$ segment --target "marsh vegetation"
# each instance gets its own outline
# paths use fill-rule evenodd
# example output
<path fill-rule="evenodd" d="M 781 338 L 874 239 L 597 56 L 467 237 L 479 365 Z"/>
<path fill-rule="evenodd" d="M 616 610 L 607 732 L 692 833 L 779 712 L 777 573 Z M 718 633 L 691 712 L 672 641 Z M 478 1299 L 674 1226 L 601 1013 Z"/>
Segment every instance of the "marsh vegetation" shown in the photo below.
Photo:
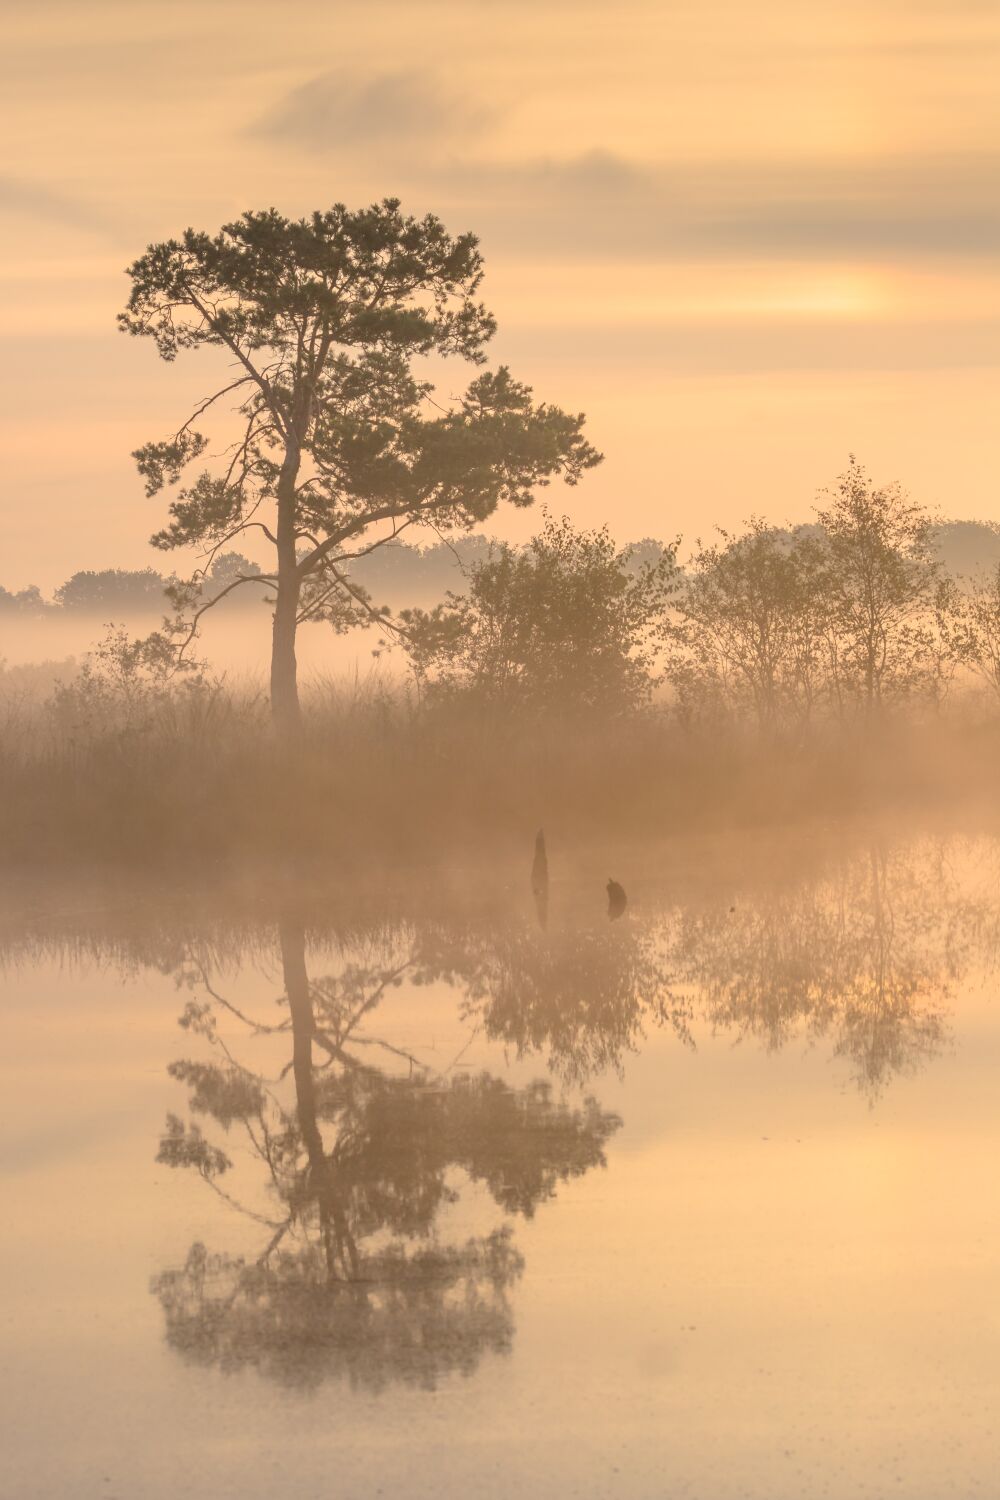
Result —
<path fill-rule="evenodd" d="M 626 837 L 824 816 L 869 816 L 892 808 L 992 798 L 1000 724 L 1000 572 L 954 575 L 941 563 L 927 515 L 895 487 L 877 488 L 854 461 L 810 522 L 778 529 L 754 520 L 744 533 L 701 546 L 681 564 L 677 544 L 618 548 L 606 531 L 582 531 L 549 515 L 525 548 L 495 544 L 454 574 L 455 585 L 438 604 L 373 608 L 360 639 L 376 654 L 364 672 L 306 679 L 295 737 L 276 732 L 269 696 L 252 676 L 229 677 L 189 650 L 180 656 L 171 631 L 112 626 L 80 665 L 54 663 L 0 671 L 0 757 L 6 789 L 0 828 L 8 860 L 234 861 L 281 857 L 435 856 L 480 848 L 484 838 L 517 848 L 546 823 L 572 838 Z"/>

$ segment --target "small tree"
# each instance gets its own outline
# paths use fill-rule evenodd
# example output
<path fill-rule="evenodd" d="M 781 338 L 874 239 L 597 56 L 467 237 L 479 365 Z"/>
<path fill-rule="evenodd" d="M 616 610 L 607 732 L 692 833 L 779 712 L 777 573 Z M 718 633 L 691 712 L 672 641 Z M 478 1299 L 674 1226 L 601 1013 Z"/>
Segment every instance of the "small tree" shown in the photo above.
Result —
<path fill-rule="evenodd" d="M 299 724 L 295 645 L 299 623 L 323 617 L 341 626 L 373 614 L 368 597 L 348 577 L 349 562 L 417 523 L 456 528 L 483 521 L 502 501 L 530 505 L 534 487 L 560 474 L 571 484 L 601 457 L 582 436 L 583 418 L 535 401 L 504 367 L 476 378 L 461 398 L 444 407 L 431 402 L 433 385 L 414 365 L 419 356 L 437 355 L 482 363 L 496 322 L 476 296 L 483 265 L 474 235 L 450 236 L 436 217 L 404 217 L 396 200 L 388 199 L 355 213 L 340 205 L 294 222 L 271 210 L 247 213 L 214 236 L 188 229 L 181 239 L 153 245 L 129 269 L 133 289 L 119 325 L 133 335 L 151 337 L 164 360 L 206 345 L 226 352 L 233 369 L 166 441 L 148 443 L 135 455 L 149 495 L 178 482 L 186 466 L 206 451 L 208 439 L 194 425 L 217 403 L 230 396 L 239 421 L 237 437 L 221 466 L 200 473 L 170 505 L 171 522 L 152 541 L 164 549 L 193 544 L 213 554 L 254 528 L 273 548 L 273 564 L 261 575 L 240 575 L 229 588 L 260 582 L 274 590 L 271 707 L 278 727 L 292 734 Z"/>
<path fill-rule="evenodd" d="M 951 607 L 952 592 L 934 548 L 931 517 L 894 483 L 877 489 L 853 454 L 847 470 L 838 480 L 816 517 L 824 532 L 821 589 L 823 600 L 831 686 L 844 712 L 854 707 L 866 723 L 876 718 L 888 701 L 939 689 L 949 652 L 939 622 Z"/>
<path fill-rule="evenodd" d="M 673 550 L 662 550 L 658 560 L 631 567 L 631 549 L 617 550 L 606 529 L 576 532 L 567 518 L 549 518 L 523 551 L 499 544 L 489 557 L 471 567 L 467 595 L 450 594 L 433 611 L 405 610 L 406 647 L 417 682 L 434 696 L 465 694 L 502 709 L 559 710 L 616 713 L 634 708 L 648 699 L 653 683 L 655 629 L 674 584 Z"/>
<path fill-rule="evenodd" d="M 108 624 L 103 637 L 88 654 L 80 670 L 68 681 L 58 681 L 48 706 L 55 720 L 74 735 L 84 732 L 104 736 L 148 728 L 156 711 L 167 709 L 178 697 L 178 665 L 169 641 L 160 630 L 141 638 L 131 637 L 123 625 Z M 188 695 L 216 691 L 203 674 L 204 664 L 187 657 L 180 662 L 181 681 Z"/>
<path fill-rule="evenodd" d="M 974 673 L 1000 698 L 1000 563 L 997 563 L 984 580 L 976 581 L 967 593 L 956 596 L 952 640 L 957 658 Z"/>
<path fill-rule="evenodd" d="M 817 691 L 817 630 L 814 544 L 810 538 L 769 527 L 760 518 L 752 518 L 744 535 L 734 536 L 720 529 L 721 542 L 698 547 L 675 603 L 675 618 L 666 628 L 670 651 L 667 670 L 684 714 L 691 718 L 722 709 L 739 717 L 749 714 L 765 737 L 774 737 L 784 725 L 802 726 L 809 721 Z"/>

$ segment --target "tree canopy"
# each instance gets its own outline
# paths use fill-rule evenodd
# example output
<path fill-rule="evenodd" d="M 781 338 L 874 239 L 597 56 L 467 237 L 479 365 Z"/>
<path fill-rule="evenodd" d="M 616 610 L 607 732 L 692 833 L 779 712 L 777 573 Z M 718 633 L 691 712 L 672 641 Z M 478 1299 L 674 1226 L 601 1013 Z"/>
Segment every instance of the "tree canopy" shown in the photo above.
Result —
<path fill-rule="evenodd" d="M 684 717 L 716 723 L 749 718 L 769 738 L 781 733 L 800 736 L 815 717 L 849 726 L 873 726 L 902 703 L 938 704 L 960 655 L 953 622 L 958 602 L 955 586 L 945 573 L 935 545 L 933 518 L 895 483 L 876 485 L 853 454 L 846 470 L 820 497 L 815 524 L 782 529 L 753 518 L 742 536 L 720 531 L 720 542 L 698 547 L 676 601 L 677 618 L 666 629 L 671 647 L 668 670 Z M 967 632 L 967 655 L 976 655 L 981 638 Z"/>
<path fill-rule="evenodd" d="M 296 221 L 269 210 L 249 212 L 212 235 L 190 229 L 180 238 L 153 245 L 128 270 L 133 287 L 119 326 L 132 335 L 151 338 L 163 360 L 172 361 L 182 352 L 210 346 L 226 354 L 231 370 L 166 440 L 148 442 L 134 454 L 150 495 L 179 484 L 187 467 L 207 453 L 209 439 L 198 424 L 226 397 L 238 416 L 237 434 L 222 463 L 182 485 L 153 544 L 165 548 L 198 545 L 208 557 L 253 529 L 273 547 L 273 564 L 255 579 L 276 589 L 271 701 L 278 722 L 293 728 L 299 718 L 294 649 L 297 625 L 320 617 L 342 625 L 374 613 L 366 595 L 347 577 L 350 560 L 417 524 L 458 529 L 486 519 L 501 502 L 530 505 L 536 488 L 559 475 L 572 484 L 601 457 L 583 436 L 583 418 L 542 402 L 504 366 L 478 375 L 454 401 L 436 399 L 426 360 L 431 356 L 482 364 L 496 321 L 477 296 L 484 268 L 475 235 L 450 235 L 436 216 L 407 217 L 393 198 L 354 212 L 341 204 Z"/>
<path fill-rule="evenodd" d="M 75 573 L 54 592 L 54 602 L 68 611 L 93 612 L 103 610 L 121 610 L 131 612 L 164 610 L 166 581 L 155 569 L 129 570 L 112 568 L 98 571 L 87 570 Z"/>
<path fill-rule="evenodd" d="M 404 611 L 407 626 L 406 647 L 414 673 L 424 690 L 439 697 L 463 692 L 478 703 L 512 709 L 620 712 L 647 701 L 654 681 L 655 628 L 674 587 L 673 549 L 661 547 L 659 555 L 634 565 L 630 548 L 617 549 L 607 529 L 578 532 L 567 519 L 547 517 L 543 528 L 522 551 L 499 544 L 488 557 L 470 567 L 467 595 L 449 594 L 443 604 L 430 611 Z"/>

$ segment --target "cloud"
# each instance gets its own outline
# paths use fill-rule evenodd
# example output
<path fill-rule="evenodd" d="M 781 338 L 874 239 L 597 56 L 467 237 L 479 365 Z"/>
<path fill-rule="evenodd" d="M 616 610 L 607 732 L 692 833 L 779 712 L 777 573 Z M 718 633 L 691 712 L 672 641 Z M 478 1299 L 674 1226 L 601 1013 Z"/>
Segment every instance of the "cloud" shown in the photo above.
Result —
<path fill-rule="evenodd" d="M 1000 367 L 1000 321 L 994 319 L 893 323 L 874 319 L 838 324 L 830 320 L 762 321 L 750 325 L 724 321 L 698 325 L 650 319 L 647 327 L 580 327 L 529 325 L 505 318 L 501 327 L 502 354 L 517 366 L 543 370 L 548 365 L 573 369 L 581 377 L 595 371 L 626 388 L 637 375 L 747 377 L 763 373 L 837 371 L 895 372 L 918 371 L 951 372 L 964 369 L 996 372 Z"/>
<path fill-rule="evenodd" d="M 36 183 L 26 182 L 4 174 L 0 176 L 0 215 L 27 218 L 71 228 L 107 234 L 111 227 L 106 217 L 86 202 Z"/>
<path fill-rule="evenodd" d="M 744 257 L 781 259 L 982 257 L 995 255 L 1000 244 L 1000 153 L 978 153 L 788 162 L 725 161 L 645 167 L 599 151 L 564 162 L 542 161 L 509 166 L 461 165 L 435 174 L 431 186 L 441 195 L 448 195 L 479 232 L 487 249 L 493 245 L 517 252 L 520 258 L 555 255 L 614 260 Z"/>
<path fill-rule="evenodd" d="M 349 146 L 377 147 L 387 145 L 398 151 L 401 145 L 451 138 L 464 139 L 485 130 L 496 116 L 495 108 L 450 91 L 433 73 L 416 69 L 379 74 L 362 80 L 346 71 L 325 72 L 297 88 L 251 127 L 251 134 L 314 151 L 327 151 Z"/>

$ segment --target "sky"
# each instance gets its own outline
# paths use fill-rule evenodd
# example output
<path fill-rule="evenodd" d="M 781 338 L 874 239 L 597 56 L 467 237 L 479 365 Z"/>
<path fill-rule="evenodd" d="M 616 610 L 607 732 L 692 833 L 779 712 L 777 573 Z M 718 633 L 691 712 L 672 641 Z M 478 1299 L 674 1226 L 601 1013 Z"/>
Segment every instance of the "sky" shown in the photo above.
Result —
<path fill-rule="evenodd" d="M 0 117 L 8 150 L 0 170 L 0 431 L 4 527 L 0 584 L 51 588 L 78 568 L 164 566 L 147 539 L 162 522 L 164 499 L 147 500 L 129 455 L 141 443 L 173 432 L 208 375 L 196 354 L 165 366 L 148 341 L 121 337 L 114 322 L 128 292 L 124 269 L 150 242 L 271 205 L 294 217 L 341 200 L 353 207 L 387 195 L 479 235 L 487 269 L 482 293 L 500 322 L 492 353 L 545 399 L 581 412 L 606 462 L 575 489 L 551 488 L 545 500 L 583 526 L 608 522 L 617 538 L 704 536 L 749 517 L 808 519 L 817 494 L 856 452 L 877 480 L 899 479 L 915 498 L 946 515 L 999 521 L 997 409 L 1000 361 L 1000 90 L 1000 7 L 988 0 L 599 0 L 196 0 L 1 0 Z M 493 531 L 516 541 L 531 533 L 537 515 L 496 515 Z"/>

